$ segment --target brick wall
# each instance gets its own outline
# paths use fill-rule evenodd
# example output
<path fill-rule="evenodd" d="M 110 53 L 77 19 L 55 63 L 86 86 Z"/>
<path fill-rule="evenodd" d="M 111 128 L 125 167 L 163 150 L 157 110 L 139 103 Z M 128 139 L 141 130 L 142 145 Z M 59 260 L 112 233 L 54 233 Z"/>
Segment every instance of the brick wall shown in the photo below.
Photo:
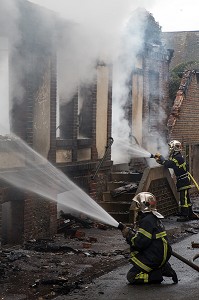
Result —
<path fill-rule="evenodd" d="M 161 178 L 151 182 L 149 189 L 149 190 L 152 194 L 156 195 L 157 203 L 157 210 L 164 216 L 170 216 L 178 212 L 178 204 L 175 200 L 171 189 L 166 178 Z"/>
<path fill-rule="evenodd" d="M 194 61 L 198 61 L 199 59 L 198 47 L 199 41 L 199 31 L 197 30 L 198 31 L 193 31 L 163 32 L 162 35 L 167 48 L 173 49 L 174 50 L 174 54 L 172 60 L 171 59 L 170 69 L 172 69 L 182 63 Z"/>
<path fill-rule="evenodd" d="M 78 121 L 77 117 L 78 113 L 78 94 L 76 94 L 71 101 L 63 105 L 63 118 L 65 118 L 65 127 L 61 136 L 62 141 L 57 140 L 57 144 L 60 149 L 64 147 L 68 149 L 72 149 L 72 161 L 64 163 L 57 163 L 57 167 L 61 169 L 65 174 L 96 201 L 100 201 L 102 197 L 102 191 L 106 190 L 106 177 L 109 176 L 112 164 L 110 160 L 111 156 L 111 149 L 107 153 L 106 157 L 103 164 L 100 168 L 98 176 L 93 181 L 91 178 L 94 174 L 99 163 L 96 145 L 96 111 L 97 89 L 97 76 L 95 76 L 94 80 L 90 86 L 82 87 L 88 90 L 88 97 L 89 103 L 87 106 L 87 110 L 89 110 L 92 117 L 88 119 L 91 129 L 91 137 L 87 141 L 78 137 Z M 107 139 L 111 136 L 112 104 L 112 78 L 111 65 L 110 67 L 108 89 L 108 110 L 107 135 Z M 91 148 L 91 159 L 88 161 L 77 161 L 77 152 L 81 145 L 88 148 Z"/>
<path fill-rule="evenodd" d="M 199 97 L 199 76 L 197 71 L 192 70 L 192 71 L 189 70 L 184 72 L 182 78 L 181 83 L 174 102 L 171 112 L 168 119 L 169 139 L 171 140 L 175 139 L 181 141 L 183 148 L 183 154 L 185 158 L 190 172 L 196 181 L 197 183 L 199 180 L 198 170 L 199 166 L 198 154 L 199 144 L 199 121 L 198 117 L 199 111 L 199 105 L 198 101 Z M 195 189 L 191 189 L 190 192 L 193 193 L 197 190 Z"/>
<path fill-rule="evenodd" d="M 172 215 L 178 211 L 179 194 L 177 192 L 175 184 L 173 179 L 168 169 L 162 166 L 157 166 L 159 167 L 145 168 L 145 169 L 137 190 L 136 193 L 139 193 L 144 191 L 148 191 L 155 195 L 157 199 L 157 208 L 159 212 L 166 216 Z"/>
<path fill-rule="evenodd" d="M 17 47 L 11 49 L 10 57 L 11 61 L 9 73 L 10 73 L 11 99 L 12 106 L 11 111 L 11 129 L 15 133 L 31 146 L 39 152 L 42 146 L 39 140 L 41 137 L 40 127 L 42 119 L 34 115 L 35 108 L 39 109 L 39 102 L 46 101 L 50 108 L 50 117 L 49 126 L 45 127 L 50 129 L 43 134 L 45 139 L 49 133 L 49 151 L 45 149 L 46 157 L 54 164 L 56 164 L 56 105 L 57 83 L 56 56 L 54 47 L 55 43 L 54 38 L 55 34 L 53 21 L 54 15 L 29 2 L 19 1 L 20 14 L 19 19 L 19 27 L 21 31 L 21 40 Z M 91 161 L 77 162 L 78 138 L 78 100 L 77 95 L 74 97 L 71 114 L 72 118 L 72 123 L 69 142 L 72 147 L 72 164 L 63 166 L 64 168 L 57 164 L 58 167 L 78 185 L 95 199 L 98 201 L 106 187 L 106 180 L 110 173 L 111 161 L 111 152 L 108 153 L 99 175 L 93 183 L 91 180 L 91 176 L 95 171 L 98 161 L 98 155 L 96 147 L 96 104 L 97 82 L 94 82 L 91 91 L 92 104 L 90 108 L 92 112 L 92 133 L 90 145 L 91 151 Z M 12 224 L 16 223 L 18 218 L 21 217 L 21 232 L 16 233 L 20 240 L 26 240 L 32 238 L 39 238 L 49 236 L 56 232 L 57 220 L 56 203 L 50 202 L 32 193 L 19 193 L 20 211 L 24 215 L 12 214 Z M 111 137 L 111 124 L 112 90 L 111 83 L 112 79 L 110 74 L 109 82 L 108 99 L 108 113 L 107 138 Z M 15 207 L 13 194 L 11 192 L 9 200 L 13 211 Z M 15 85 L 15 79 L 19 77 L 20 70 L 20 78 L 19 82 L 22 93 L 17 93 L 19 85 Z M 37 133 L 35 130 L 35 125 L 37 125 Z M 1 212 L 0 214 L 0 223 L 1 221 Z M 45 21 L 49 18 L 49 22 Z M 45 92 L 48 91 L 49 95 Z"/>
<path fill-rule="evenodd" d="M 56 234 L 57 230 L 57 211 L 56 204 L 43 198 L 30 193 L 26 193 L 26 196 L 24 202 L 24 240 L 43 238 L 49 238 Z"/>
<path fill-rule="evenodd" d="M 91 159 L 94 161 L 98 159 L 98 155 L 96 145 L 96 114 L 97 104 L 96 100 L 97 94 L 97 78 L 96 76 L 94 83 L 93 82 L 92 95 L 93 110 L 92 117 L 92 140 L 91 155 Z"/>
<path fill-rule="evenodd" d="M 21 35 L 21 39 L 17 46 L 10 49 L 10 63 L 9 68 L 10 80 L 10 98 L 12 104 L 11 111 L 11 130 L 15 133 L 27 143 L 55 164 L 56 156 L 56 83 L 57 77 L 55 48 L 54 47 L 54 15 L 48 11 L 27 1 L 18 1 L 20 14 L 19 19 L 19 28 Z M 55 202 L 51 202 L 44 199 L 31 193 L 20 192 L 16 190 L 17 202 L 10 186 L 9 199 L 9 205 L 10 215 L 12 219 L 10 222 L 12 230 L 15 234 L 8 236 L 9 242 L 20 242 L 26 239 L 44 237 L 52 235 L 56 233 L 57 221 L 57 207 Z M 42 116 L 37 115 L 37 119 L 35 119 L 35 108 L 39 108 L 40 103 L 44 100 L 49 106 L 50 116 L 46 120 L 42 120 Z M 42 149 L 41 137 L 41 130 L 46 130 L 43 134 L 43 139 L 46 139 L 45 148 L 48 143 L 48 149 Z M 18 220 L 20 220 L 20 227 L 14 224 L 19 224 Z M 42 127 L 42 122 L 47 125 Z M 34 106 L 37 100 L 37 107 Z M 36 133 L 35 128 L 39 129 Z"/>
<path fill-rule="evenodd" d="M 8 189 L 5 187 L 0 187 L 0 244 L 1 246 L 2 236 L 2 209 L 3 207 L 2 208 L 3 203 L 7 200 L 7 195 Z"/>
<path fill-rule="evenodd" d="M 198 101 L 199 95 L 199 84 L 197 81 L 197 75 L 195 74 L 191 76 L 191 81 L 187 90 L 185 94 L 181 89 L 176 97 L 176 101 L 173 108 L 171 118 L 172 116 L 176 119 L 172 121 L 174 122 L 168 124 L 170 131 L 170 140 L 175 139 L 179 140 L 185 144 L 194 144 L 199 143 L 199 117 L 198 119 L 199 111 L 199 105 Z M 171 120 L 173 119 L 168 119 Z"/>
<path fill-rule="evenodd" d="M 57 62 L 55 53 L 53 51 L 51 58 L 51 71 L 50 94 L 50 148 L 48 158 L 52 163 L 55 163 L 56 161 L 56 110 L 57 90 L 57 69 L 56 64 Z"/>

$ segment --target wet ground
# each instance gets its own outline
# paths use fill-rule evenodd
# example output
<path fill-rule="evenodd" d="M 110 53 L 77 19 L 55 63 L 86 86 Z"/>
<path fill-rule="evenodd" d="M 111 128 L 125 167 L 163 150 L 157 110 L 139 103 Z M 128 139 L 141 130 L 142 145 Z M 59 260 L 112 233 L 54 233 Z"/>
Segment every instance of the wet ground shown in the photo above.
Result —
<path fill-rule="evenodd" d="M 54 299 L 59 300 L 105 300 L 109 299 L 114 300 L 146 300 L 150 299 L 171 300 L 175 299 L 180 300 L 194 300 L 198 299 L 199 289 L 199 272 L 191 268 L 191 267 L 172 256 L 171 257 L 170 262 L 178 277 L 178 284 L 174 284 L 172 278 L 166 276 L 161 284 L 152 284 L 143 286 L 141 285 L 129 285 L 126 279 L 126 275 L 131 266 L 132 265 L 126 264 L 108 273 L 95 280 L 90 284 L 82 286 L 80 291 L 75 290 L 65 297 L 63 296 L 59 296 Z M 199 248 L 192 248 L 192 241 L 199 241 L 199 233 L 192 236 L 187 237 L 181 241 L 173 244 L 173 250 L 190 261 L 192 261 L 193 257 L 199 252 Z M 199 259 L 196 259 L 194 262 L 199 268 Z"/>
<path fill-rule="evenodd" d="M 89 229 L 79 227 L 74 237 L 64 237 L 64 234 L 58 234 L 51 240 L 45 240 L 29 241 L 23 248 L 17 247 L 5 247 L 1 249 L 0 254 L 1 263 L 0 266 L 0 299 L 52 299 L 57 295 L 62 294 L 67 295 L 70 290 L 77 289 L 84 283 L 89 282 L 93 279 L 111 270 L 116 266 L 123 264 L 126 260 L 124 255 L 128 255 L 127 247 L 119 230 L 102 226 L 103 229 L 93 227 Z"/>
<path fill-rule="evenodd" d="M 128 262 L 129 252 L 129 248 L 121 234 L 120 230 L 96 223 L 92 223 L 88 227 L 83 224 L 74 224 L 71 230 L 67 229 L 49 240 L 32 240 L 27 242 L 21 247 L 17 246 L 13 247 L 2 247 L 0 250 L 0 299 L 9 300 L 22 300 L 26 299 L 31 300 L 54 299 L 58 297 L 65 297 L 68 299 L 69 294 L 74 291 L 77 295 L 81 291 L 83 286 L 87 285 L 100 276 L 109 272 L 120 266 L 125 266 Z M 163 219 L 171 243 L 173 244 L 187 238 L 197 236 L 199 232 L 199 221 L 191 221 L 184 223 L 180 223 L 176 222 L 176 216 Z"/>
<path fill-rule="evenodd" d="M 62 233 L 57 235 L 51 240 L 32 240 L 25 244 L 23 248 L 17 247 L 10 247 L 2 248 L 0 254 L 1 262 L 0 299 L 10 300 L 25 299 L 53 299 L 60 295 L 67 295 L 74 290 L 78 291 L 84 285 L 91 282 L 96 278 L 114 269 L 119 266 L 125 265 L 128 261 L 129 248 L 118 229 L 102 226 L 94 226 L 90 228 L 78 228 L 74 236 L 67 236 Z M 176 217 L 170 217 L 164 221 L 170 239 L 172 243 L 193 235 L 199 233 L 199 225 L 198 221 L 191 221 L 186 223 L 180 224 L 176 222 Z"/>

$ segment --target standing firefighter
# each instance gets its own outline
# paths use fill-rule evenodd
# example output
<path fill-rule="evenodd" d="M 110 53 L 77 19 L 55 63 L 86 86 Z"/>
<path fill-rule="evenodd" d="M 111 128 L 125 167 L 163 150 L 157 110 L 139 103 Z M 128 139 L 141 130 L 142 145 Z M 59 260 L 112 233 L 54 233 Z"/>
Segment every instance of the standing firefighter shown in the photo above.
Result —
<path fill-rule="evenodd" d="M 180 194 L 180 199 L 179 208 L 180 218 L 177 219 L 177 221 L 182 222 L 190 220 L 198 219 L 196 215 L 193 213 L 192 209 L 192 205 L 190 200 L 189 191 L 191 187 L 190 177 L 188 172 L 186 163 L 183 156 L 182 155 L 181 150 L 182 152 L 182 146 L 180 142 L 176 140 L 172 140 L 168 145 L 169 145 L 169 157 L 167 160 L 161 155 L 158 152 L 154 157 L 158 163 L 165 166 L 165 167 L 173 169 L 174 172 L 176 177 L 176 184 L 177 190 Z"/>
<path fill-rule="evenodd" d="M 127 280 L 132 284 L 162 283 L 164 276 L 172 278 L 174 283 L 178 282 L 177 276 L 168 261 L 171 255 L 172 250 L 167 238 L 167 234 L 161 221 L 163 217 L 156 209 L 156 200 L 153 194 L 146 192 L 142 192 L 134 197 L 131 207 L 137 215 L 138 228 L 136 232 L 120 223 L 118 228 L 121 229 L 122 233 L 130 247 L 130 262 L 134 265 L 127 274 Z"/>

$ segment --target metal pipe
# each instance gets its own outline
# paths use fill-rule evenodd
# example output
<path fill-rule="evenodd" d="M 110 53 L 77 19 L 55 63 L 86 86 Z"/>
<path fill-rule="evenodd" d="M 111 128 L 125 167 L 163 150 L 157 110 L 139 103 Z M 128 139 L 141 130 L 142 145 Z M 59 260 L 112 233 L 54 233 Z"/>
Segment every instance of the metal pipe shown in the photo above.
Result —
<path fill-rule="evenodd" d="M 107 143 L 106 150 L 103 157 L 99 163 L 93 176 L 91 176 L 91 178 L 93 181 L 98 172 L 106 157 L 108 151 L 112 144 L 113 144 L 114 140 L 111 136 L 109 139 L 109 143 Z"/>

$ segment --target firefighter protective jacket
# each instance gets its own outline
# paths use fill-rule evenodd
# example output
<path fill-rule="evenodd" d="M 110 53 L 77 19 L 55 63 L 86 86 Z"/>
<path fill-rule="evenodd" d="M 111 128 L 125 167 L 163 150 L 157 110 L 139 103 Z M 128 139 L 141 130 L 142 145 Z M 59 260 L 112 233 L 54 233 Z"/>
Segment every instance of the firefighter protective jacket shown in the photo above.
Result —
<path fill-rule="evenodd" d="M 168 160 L 166 160 L 161 154 L 158 159 L 159 160 L 155 160 L 159 163 L 165 166 L 165 167 L 173 169 L 176 177 L 177 182 L 176 183 L 177 190 L 179 191 L 192 188 L 191 187 L 191 184 L 190 177 L 188 172 L 186 163 L 184 159 L 184 158 L 180 152 L 177 152 L 170 156 Z"/>
<path fill-rule="evenodd" d="M 132 231 L 127 238 L 126 237 L 127 242 L 130 246 L 131 255 L 130 262 L 139 269 L 146 272 L 150 272 L 155 269 L 160 268 L 168 261 L 171 255 L 171 247 L 168 242 L 167 235 L 164 226 L 161 221 L 161 220 L 156 217 L 153 213 L 149 212 L 147 213 L 143 213 L 139 225 L 138 230 L 135 235 Z"/>

